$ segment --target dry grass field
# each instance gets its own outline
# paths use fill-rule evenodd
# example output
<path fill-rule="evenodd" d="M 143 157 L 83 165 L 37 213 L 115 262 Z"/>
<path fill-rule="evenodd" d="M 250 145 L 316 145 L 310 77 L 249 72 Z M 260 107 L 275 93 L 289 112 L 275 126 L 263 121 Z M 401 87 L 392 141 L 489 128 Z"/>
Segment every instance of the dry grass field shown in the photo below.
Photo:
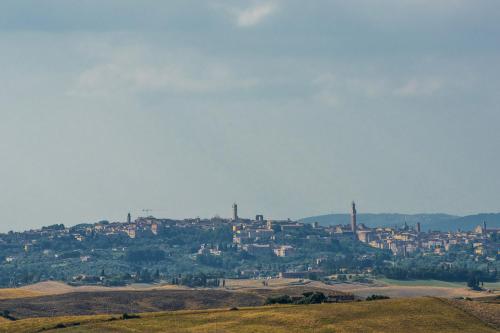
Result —
<path fill-rule="evenodd" d="M 38 292 L 42 293 L 46 295 L 61 294 L 73 292 L 88 292 L 111 291 L 126 291 L 145 290 L 168 289 L 188 289 L 190 288 L 166 284 L 134 284 L 121 287 L 108 287 L 96 285 L 72 286 L 62 282 L 54 281 L 46 281 L 21 287 L 15 290 L 22 290 Z"/>
<path fill-rule="evenodd" d="M 7 289 L 0 289 L 0 300 L 8 299 L 12 299 L 30 297 L 34 297 L 44 295 L 44 293 L 40 292 L 33 291 L 14 288 L 11 288 Z"/>
<path fill-rule="evenodd" d="M 466 312 L 471 314 L 482 320 L 491 324 L 500 330 L 500 297 L 496 297 L 486 298 L 482 298 L 480 302 L 478 301 L 473 302 L 464 300 L 444 300 L 451 305 L 460 308 Z"/>
<path fill-rule="evenodd" d="M 364 332 L 368 333 L 385 332 L 425 333 L 430 332 L 450 333 L 455 332 L 488 333 L 497 332 L 497 330 L 459 308 L 440 299 L 432 298 L 415 298 L 413 299 L 394 299 L 378 301 L 296 306 L 283 306 L 244 308 L 235 311 L 227 310 L 186 311 L 140 314 L 140 318 L 124 320 L 115 315 L 39 318 L 0 323 L 0 332 L 84 332 L 131 332 L 228 333 L 235 332 L 240 333 L 271 332 L 275 333 L 306 332 L 314 333 L 327 332 Z"/>
<path fill-rule="evenodd" d="M 417 297 L 428 296 L 451 298 L 456 297 L 469 297 L 474 298 L 488 295 L 483 292 L 474 291 L 467 288 L 434 287 L 432 286 L 391 286 L 393 285 L 378 287 L 359 285 L 349 285 L 338 285 L 333 288 L 337 290 L 352 293 L 360 297 L 366 297 L 373 294 L 381 294 L 395 298 Z"/>

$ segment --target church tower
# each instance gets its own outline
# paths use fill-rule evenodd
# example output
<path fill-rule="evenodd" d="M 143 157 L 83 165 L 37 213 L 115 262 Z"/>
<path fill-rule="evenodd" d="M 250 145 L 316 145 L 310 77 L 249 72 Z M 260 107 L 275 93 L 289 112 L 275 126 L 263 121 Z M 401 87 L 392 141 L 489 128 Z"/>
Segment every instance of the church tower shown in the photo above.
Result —
<path fill-rule="evenodd" d="M 233 209 L 233 220 L 236 221 L 238 220 L 238 208 L 236 203 L 234 203 L 232 207 Z"/>
<path fill-rule="evenodd" d="M 357 239 L 357 235 L 356 232 L 357 228 L 356 221 L 356 214 L 357 214 L 356 210 L 356 206 L 354 200 L 352 203 L 351 221 L 351 229 L 353 233 L 355 239 Z"/>

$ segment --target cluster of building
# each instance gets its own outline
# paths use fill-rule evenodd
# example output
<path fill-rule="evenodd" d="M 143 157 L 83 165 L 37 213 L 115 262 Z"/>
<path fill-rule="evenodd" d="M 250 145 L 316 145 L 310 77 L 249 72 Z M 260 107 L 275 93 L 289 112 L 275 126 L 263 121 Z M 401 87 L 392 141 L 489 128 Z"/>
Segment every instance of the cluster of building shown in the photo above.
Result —
<path fill-rule="evenodd" d="M 400 228 L 368 228 L 362 225 L 356 230 L 358 240 L 376 248 L 389 250 L 395 255 L 407 256 L 417 252 L 427 255 L 431 254 L 442 255 L 455 250 L 468 250 L 470 254 L 479 257 L 485 257 L 490 261 L 495 261 L 500 252 L 497 242 L 491 241 L 491 234 L 500 234 L 500 229 L 496 228 L 487 229 L 485 221 L 483 224 L 478 226 L 472 231 L 441 232 L 437 231 L 422 232 L 420 222 L 411 228 L 405 223 L 404 227 Z"/>
<path fill-rule="evenodd" d="M 264 220 L 264 215 L 256 215 L 255 220 L 243 219 L 239 219 L 237 211 L 237 205 L 236 202 L 233 206 L 232 228 L 233 234 L 233 242 L 240 249 L 247 252 L 252 255 L 258 255 L 273 254 L 280 257 L 284 257 L 292 255 L 295 249 L 290 245 L 276 245 L 276 230 L 290 230 L 303 228 L 304 224 L 293 222 L 289 220 L 280 221 Z"/>
<path fill-rule="evenodd" d="M 306 238 L 324 242 L 341 237 L 351 237 L 374 248 L 390 250 L 394 255 L 405 256 L 418 252 L 426 255 L 431 254 L 444 255 L 451 250 L 464 249 L 469 249 L 473 255 L 494 261 L 499 254 L 498 242 L 491 241 L 491 233 L 500 234 L 500 228 L 487 228 L 486 223 L 478 226 L 472 231 L 443 232 L 437 231 L 423 232 L 420 222 L 410 228 L 406 223 L 401 228 L 383 227 L 370 228 L 362 224 L 358 224 L 356 206 L 353 201 L 352 205 L 350 225 L 343 225 L 321 226 L 317 223 L 312 224 L 313 229 L 324 231 L 324 236 L 312 235 L 305 235 Z M 276 245 L 276 230 L 282 231 L 279 237 L 284 237 L 286 244 L 287 231 L 304 229 L 305 225 L 297 222 L 264 220 L 262 215 L 257 215 L 253 221 L 239 219 L 237 215 L 237 208 L 236 203 L 233 207 L 233 241 L 239 248 L 252 254 L 273 253 L 277 256 L 284 257 L 294 254 L 295 250 L 292 245 L 282 245 L 283 239 L 280 240 L 281 245 Z"/>

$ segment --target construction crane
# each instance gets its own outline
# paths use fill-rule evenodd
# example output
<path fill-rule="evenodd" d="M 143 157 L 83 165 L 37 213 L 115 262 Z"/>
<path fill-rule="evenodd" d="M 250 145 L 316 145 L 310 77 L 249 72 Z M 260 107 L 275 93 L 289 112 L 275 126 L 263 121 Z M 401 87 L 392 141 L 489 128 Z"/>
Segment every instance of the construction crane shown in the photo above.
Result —
<path fill-rule="evenodd" d="M 147 217 L 148 215 L 149 217 L 150 213 L 154 210 L 150 209 L 142 209 L 142 213 L 143 211 Z"/>
<path fill-rule="evenodd" d="M 164 212 L 168 212 L 171 210 L 169 209 L 160 209 L 154 208 L 155 209 L 148 208 L 147 208 L 140 210 L 144 213 L 143 214 L 149 215 L 153 212 L 158 213 Z"/>

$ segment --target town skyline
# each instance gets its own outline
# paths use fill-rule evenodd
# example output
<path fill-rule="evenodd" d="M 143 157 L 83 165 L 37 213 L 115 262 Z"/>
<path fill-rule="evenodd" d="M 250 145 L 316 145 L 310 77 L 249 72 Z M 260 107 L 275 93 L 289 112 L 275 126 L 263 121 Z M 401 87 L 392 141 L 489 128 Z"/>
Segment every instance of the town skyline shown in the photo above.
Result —
<path fill-rule="evenodd" d="M 130 223 L 137 219 L 152 217 L 162 219 L 184 220 L 218 218 L 232 220 L 238 219 L 249 220 L 254 219 L 276 220 L 281 221 L 285 220 L 294 221 L 310 221 L 308 223 L 316 218 L 323 218 L 332 215 L 345 215 L 354 216 L 354 221 L 350 220 L 350 225 L 354 222 L 354 226 L 356 225 L 357 201 L 351 200 L 348 209 L 342 212 L 324 212 L 309 216 L 303 216 L 296 218 L 285 216 L 266 215 L 263 211 L 259 210 L 245 214 L 240 214 L 241 208 L 237 202 L 233 202 L 230 209 L 226 214 L 214 214 L 206 216 L 196 215 L 173 216 L 169 215 L 167 210 L 161 209 L 146 208 L 131 210 L 117 218 L 101 217 L 94 220 L 84 220 L 74 223 L 64 223 L 64 221 L 59 221 L 55 219 L 51 222 L 46 224 L 38 224 L 28 228 L 20 229 L 9 229 L 4 226 L 0 226 L 0 233 L 11 231 L 20 232 L 30 230 L 34 230 L 51 225 L 60 224 L 70 227 L 75 225 L 88 223 L 92 224 L 104 221 L 122 223 Z M 415 224 L 421 224 L 422 215 L 444 215 L 457 218 L 468 216 L 474 216 L 483 214 L 500 215 L 500 213 L 494 212 L 476 212 L 475 214 L 459 215 L 440 212 L 422 212 L 414 213 L 392 212 L 370 212 L 362 211 L 360 215 L 394 215 L 401 216 L 406 223 L 406 216 L 416 217 Z M 399 223 L 386 223 L 385 226 L 389 226 L 397 227 Z M 496 218 L 493 224 L 497 224 Z M 244 209 L 245 213 L 249 209 Z M 335 221 L 329 223 L 333 225 Z M 399 225 L 403 224 L 400 220 Z"/>

